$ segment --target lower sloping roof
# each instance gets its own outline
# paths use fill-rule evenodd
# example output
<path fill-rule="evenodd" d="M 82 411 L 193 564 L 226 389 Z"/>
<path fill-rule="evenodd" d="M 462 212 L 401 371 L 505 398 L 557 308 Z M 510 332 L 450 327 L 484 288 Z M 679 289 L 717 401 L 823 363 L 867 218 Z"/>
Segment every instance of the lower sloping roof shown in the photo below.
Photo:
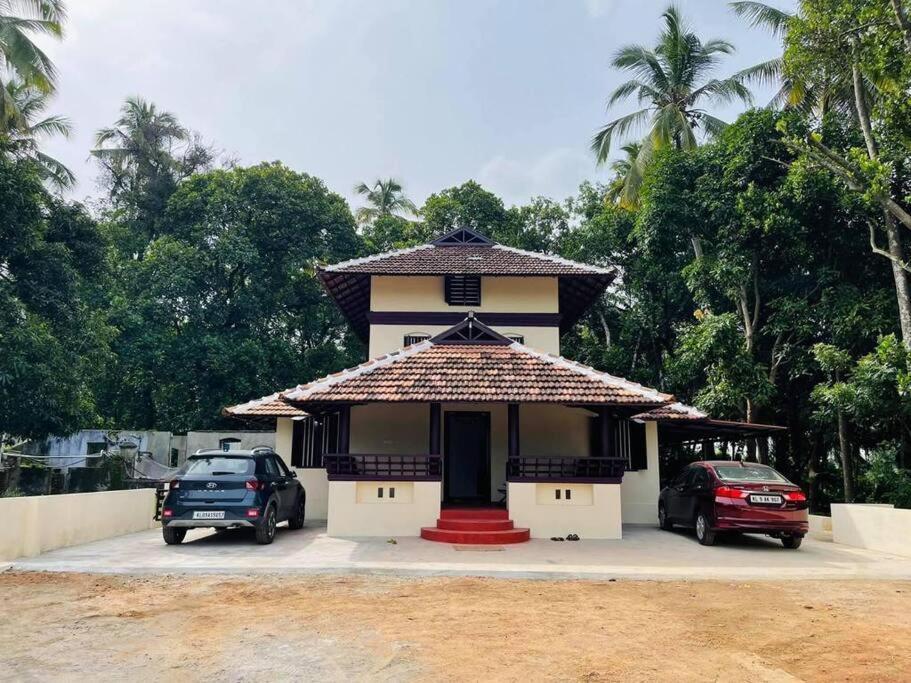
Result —
<path fill-rule="evenodd" d="M 225 409 L 225 415 L 240 417 L 255 415 L 293 416 L 334 404 L 381 402 L 456 402 L 543 403 L 622 406 L 630 408 L 653 408 L 671 403 L 672 396 L 558 356 L 542 353 L 510 340 L 476 320 L 470 314 L 466 320 L 434 338 L 369 361 L 359 366 L 259 399 Z"/>

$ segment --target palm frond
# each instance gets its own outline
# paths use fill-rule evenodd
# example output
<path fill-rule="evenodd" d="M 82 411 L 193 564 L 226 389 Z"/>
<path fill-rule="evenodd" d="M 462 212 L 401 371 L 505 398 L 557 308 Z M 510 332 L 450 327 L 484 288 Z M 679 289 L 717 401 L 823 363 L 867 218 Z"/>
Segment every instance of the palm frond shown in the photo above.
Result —
<path fill-rule="evenodd" d="M 787 30 L 788 23 L 792 17 L 789 13 L 761 2 L 749 0 L 742 0 L 729 3 L 729 7 L 740 17 L 746 19 L 751 26 L 765 28 L 777 37 L 783 37 Z"/>
<path fill-rule="evenodd" d="M 770 85 L 781 82 L 784 72 L 784 65 L 782 57 L 776 57 L 747 68 L 736 73 L 731 77 L 741 82 L 754 82 L 761 86 Z"/>
<path fill-rule="evenodd" d="M 598 131 L 593 138 L 590 147 L 596 156 L 597 164 L 604 164 L 608 159 L 612 140 L 616 134 L 622 137 L 632 128 L 641 126 L 649 116 L 650 109 L 645 108 L 619 118 L 609 123 Z"/>

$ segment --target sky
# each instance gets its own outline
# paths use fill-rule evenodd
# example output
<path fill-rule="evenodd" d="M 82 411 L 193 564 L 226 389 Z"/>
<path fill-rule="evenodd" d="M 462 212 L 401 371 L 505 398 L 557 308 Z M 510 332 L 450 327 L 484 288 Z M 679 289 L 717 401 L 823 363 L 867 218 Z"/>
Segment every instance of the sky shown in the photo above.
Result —
<path fill-rule="evenodd" d="M 391 176 L 399 179 L 418 206 L 431 193 L 474 179 L 513 205 L 541 195 L 561 200 L 573 194 L 583 180 L 607 180 L 608 171 L 597 168 L 588 147 L 592 135 L 602 124 L 633 109 L 633 103 L 605 111 L 608 94 L 629 76 L 609 68 L 610 57 L 619 47 L 632 43 L 654 44 L 667 0 L 280 0 L 253 3 L 246 0 L 70 0 L 65 40 L 43 44 L 59 68 L 59 88 L 50 112 L 69 116 L 76 130 L 70 138 L 46 141 L 45 150 L 68 165 L 79 177 L 71 198 L 82 200 L 98 195 L 97 170 L 89 155 L 95 130 L 113 124 L 125 97 L 137 94 L 176 114 L 181 122 L 244 166 L 278 159 L 293 169 L 315 175 L 356 206 L 355 183 Z M 780 43 L 736 17 L 721 0 L 679 1 L 684 16 L 703 39 L 726 38 L 738 49 L 717 69 L 719 78 L 780 53 Z M 732 121 L 745 106 L 728 104 L 712 111 L 723 119 Z M 767 89 L 755 89 L 757 104 L 764 105 L 772 93 Z M 781 0 L 777 6 L 792 9 L 792 0 Z"/>

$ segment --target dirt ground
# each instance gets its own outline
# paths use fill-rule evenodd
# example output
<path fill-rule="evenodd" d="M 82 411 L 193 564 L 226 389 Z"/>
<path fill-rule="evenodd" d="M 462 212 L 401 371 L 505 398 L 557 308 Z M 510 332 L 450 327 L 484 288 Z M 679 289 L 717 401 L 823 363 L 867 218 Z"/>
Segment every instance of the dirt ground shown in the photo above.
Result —
<path fill-rule="evenodd" d="M 911 582 L 649 582 L 531 581 L 461 578 L 402 579 L 364 576 L 272 576 L 249 579 L 212 576 L 148 577 L 8 572 L 0 575 L 0 680 L 100 679 L 229 680 L 292 679 L 351 680 L 585 680 L 710 680 L 907 681 L 911 676 Z"/>

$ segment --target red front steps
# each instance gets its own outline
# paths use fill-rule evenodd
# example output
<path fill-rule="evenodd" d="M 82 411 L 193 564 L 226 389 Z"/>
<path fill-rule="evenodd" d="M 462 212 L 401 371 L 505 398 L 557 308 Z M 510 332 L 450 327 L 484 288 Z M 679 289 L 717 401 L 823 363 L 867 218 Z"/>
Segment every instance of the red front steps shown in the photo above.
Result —
<path fill-rule="evenodd" d="M 482 509 L 478 508 L 443 509 L 435 527 L 425 527 L 421 529 L 421 537 L 427 540 L 456 544 L 466 544 L 476 545 L 520 543 L 530 539 L 529 529 L 516 529 L 506 510 L 499 508 Z"/>

